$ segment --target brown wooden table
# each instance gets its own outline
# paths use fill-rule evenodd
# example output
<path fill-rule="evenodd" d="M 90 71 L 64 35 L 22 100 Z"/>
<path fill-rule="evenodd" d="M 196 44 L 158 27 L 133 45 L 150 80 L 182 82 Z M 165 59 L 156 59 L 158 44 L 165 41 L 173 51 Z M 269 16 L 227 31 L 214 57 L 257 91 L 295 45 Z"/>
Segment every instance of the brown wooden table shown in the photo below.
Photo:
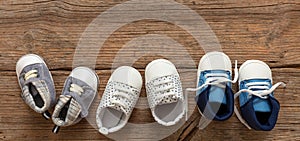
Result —
<path fill-rule="evenodd" d="M 271 132 L 260 132 L 246 129 L 233 115 L 227 122 L 213 122 L 204 130 L 200 130 L 196 127 L 201 117 L 196 110 L 183 127 L 165 140 L 289 140 L 300 140 L 300 41 L 300 1 L 294 0 L 269 0 L 265 1 L 257 0 L 242 1 L 230 0 L 178 0 L 178 2 L 192 9 L 202 16 L 209 24 L 221 43 L 223 51 L 230 57 L 232 61 L 237 60 L 239 66 L 248 59 L 258 59 L 266 62 L 272 69 L 274 82 L 282 81 L 288 84 L 286 88 L 278 88 L 275 95 L 281 104 L 281 109 L 276 127 Z M 9 1 L 1 0 L 0 5 L 0 110 L 0 140 L 11 140 L 109 140 L 99 133 L 85 120 L 76 125 L 62 129 L 60 133 L 56 135 L 51 133 L 52 123 L 43 119 L 40 115 L 33 112 L 29 107 L 25 105 L 20 97 L 20 91 L 15 72 L 15 64 L 19 57 L 25 54 L 34 53 L 41 55 L 47 63 L 53 75 L 58 96 L 60 94 L 65 79 L 71 71 L 74 52 L 81 35 L 90 22 L 100 14 L 110 8 L 125 1 L 118 0 L 112 1 L 105 0 L 101 1 L 95 0 L 64 0 L 54 1 L 50 0 L 40 1 L 25 0 L 21 1 Z M 113 33 L 106 41 L 98 55 L 96 70 L 101 80 L 99 92 L 101 96 L 111 72 L 112 62 L 119 49 L 129 41 L 139 36 L 149 34 L 165 34 L 184 46 L 197 65 L 204 52 L 194 38 L 181 28 L 171 23 L 155 20 L 142 20 L 125 25 Z M 129 122 L 138 123 L 145 123 L 154 121 L 149 110 L 145 111 L 135 110 Z M 143 73 L 146 65 L 152 60 L 161 57 L 150 54 L 141 58 L 132 65 Z M 180 72 L 196 70 L 181 65 L 177 66 Z M 194 76 L 182 82 L 195 81 Z M 143 119 L 136 115 L 138 113 L 144 113 Z M 146 97 L 144 86 L 141 96 Z M 182 56 L 175 56 L 177 63 Z M 233 90 L 237 92 L 238 86 L 234 85 Z M 131 54 L 130 49 L 127 53 Z"/>

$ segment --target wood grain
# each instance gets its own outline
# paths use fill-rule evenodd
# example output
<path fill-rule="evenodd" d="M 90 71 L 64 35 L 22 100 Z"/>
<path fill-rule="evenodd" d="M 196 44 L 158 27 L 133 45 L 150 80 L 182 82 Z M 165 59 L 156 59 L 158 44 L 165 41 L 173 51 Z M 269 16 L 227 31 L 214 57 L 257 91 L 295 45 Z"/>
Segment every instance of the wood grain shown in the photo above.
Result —
<path fill-rule="evenodd" d="M 176 132 L 164 140 L 300 140 L 300 98 L 299 94 L 300 78 L 300 1 L 294 0 L 269 0 L 265 1 L 255 0 L 246 1 L 226 0 L 178 0 L 177 2 L 189 7 L 203 17 L 215 33 L 221 43 L 223 51 L 230 57 L 232 61 L 237 60 L 239 66 L 248 59 L 256 59 L 264 61 L 272 68 L 274 82 L 282 81 L 288 84 L 286 88 L 278 88 L 275 95 L 282 105 L 277 125 L 274 130 L 267 132 L 259 132 L 247 129 L 239 122 L 235 116 L 224 122 L 213 122 L 204 131 L 197 128 L 200 117 L 196 109 L 189 120 Z M 35 113 L 26 106 L 20 97 L 20 91 L 15 74 L 15 64 L 19 57 L 28 53 L 35 53 L 40 55 L 44 58 L 53 74 L 58 95 L 59 95 L 66 77 L 72 69 L 73 58 L 76 47 L 82 34 L 89 23 L 101 13 L 118 4 L 126 2 L 122 0 L 108 1 L 67 0 L 51 1 L 53 0 L 36 1 L 29 0 L 19 1 L 15 0 L 7 1 L 2 0 L 0 4 L 0 109 L 0 140 L 109 140 L 104 136 L 100 134 L 85 120 L 71 127 L 63 128 L 59 134 L 55 135 L 51 133 L 52 125 L 51 121 L 46 121 L 39 115 Z M 196 73 L 196 65 L 205 52 L 193 37 L 185 30 L 171 23 L 155 20 L 141 20 L 123 26 L 116 31 L 106 40 L 97 57 L 96 70 L 100 78 L 99 98 L 103 92 L 107 81 L 115 64 L 125 64 L 138 51 L 134 49 L 120 51 L 128 42 L 138 37 L 149 34 L 155 34 L 166 35 L 185 47 L 174 50 L 167 48 L 164 53 L 169 55 L 168 57 L 156 54 L 148 54 L 141 57 L 132 65 L 143 74 L 145 66 L 155 58 L 168 58 L 176 65 L 182 77 L 184 87 L 193 87 L 196 81 L 194 75 L 186 75 Z M 135 109 L 129 122 L 138 124 L 149 123 L 154 121 L 149 110 L 141 110 Z M 123 59 L 114 63 L 116 55 Z M 144 87 L 140 96 L 146 97 Z M 90 38 L 91 43 L 98 38 Z M 238 91 L 235 84 L 233 90 Z"/>

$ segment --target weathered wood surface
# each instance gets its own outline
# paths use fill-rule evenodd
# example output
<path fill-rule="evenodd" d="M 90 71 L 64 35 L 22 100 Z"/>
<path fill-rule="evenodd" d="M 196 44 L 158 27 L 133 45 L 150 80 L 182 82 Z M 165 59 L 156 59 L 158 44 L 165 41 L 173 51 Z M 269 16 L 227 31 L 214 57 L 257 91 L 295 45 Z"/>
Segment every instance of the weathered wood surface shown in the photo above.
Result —
<path fill-rule="evenodd" d="M 296 0 L 284 0 L 278 1 L 274 0 L 262 1 L 256 0 L 237 2 L 233 0 L 196 1 L 184 0 L 177 1 L 194 10 L 207 21 L 217 36 L 222 46 L 222 50 L 233 60 L 238 60 L 239 67 L 246 59 L 259 59 L 269 64 L 273 72 L 274 82 L 282 81 L 287 83 L 287 87 L 276 90 L 276 96 L 282 105 L 277 125 L 274 130 L 267 132 L 260 132 L 248 130 L 239 122 L 235 116 L 224 122 L 213 122 L 204 130 L 198 130 L 197 126 L 200 116 L 196 110 L 185 125 L 175 133 L 170 136 L 165 140 L 282 140 L 300 140 L 300 78 L 300 18 L 300 2 Z M 27 1 L 0 1 L 0 106 L 0 139 L 9 140 L 39 140 L 43 139 L 60 140 L 107 140 L 107 138 L 100 134 L 85 120 L 74 126 L 62 129 L 58 136 L 51 133 L 52 125 L 51 121 L 45 121 L 40 115 L 36 114 L 25 105 L 20 97 L 20 92 L 14 70 L 17 59 L 21 56 L 28 53 L 36 53 L 42 56 L 46 61 L 53 74 L 58 96 L 62 88 L 64 80 L 71 70 L 74 52 L 81 35 L 92 20 L 106 10 L 125 1 L 73 1 L 69 0 L 61 1 Z M 163 34 L 172 38 L 184 46 L 196 65 L 204 53 L 194 38 L 181 28 L 172 24 L 160 21 L 148 20 L 142 20 L 127 25 L 119 29 L 108 38 L 98 55 L 96 69 L 100 77 L 99 95 L 101 95 L 111 72 L 112 63 L 116 54 L 128 41 L 145 34 Z M 176 50 L 173 61 L 181 73 L 196 71 L 193 65 L 185 63 L 181 54 L 182 50 Z M 153 122 L 150 112 L 135 110 L 129 122 L 140 123 Z M 153 59 L 162 57 L 150 54 L 140 59 L 132 65 L 142 72 L 146 65 Z M 183 78 L 183 86 L 196 81 L 194 76 Z M 132 56 L 133 50 L 127 50 L 123 54 L 124 60 Z M 144 114 L 143 118 L 136 116 L 138 114 Z M 142 96 L 146 95 L 143 87 Z M 235 92 L 238 87 L 234 87 Z"/>

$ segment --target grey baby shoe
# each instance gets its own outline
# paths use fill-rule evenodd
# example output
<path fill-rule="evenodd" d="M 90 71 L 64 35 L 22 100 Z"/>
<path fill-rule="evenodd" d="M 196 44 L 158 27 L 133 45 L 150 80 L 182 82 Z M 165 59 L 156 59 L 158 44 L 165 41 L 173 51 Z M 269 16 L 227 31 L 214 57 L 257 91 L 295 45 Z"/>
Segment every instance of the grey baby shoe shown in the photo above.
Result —
<path fill-rule="evenodd" d="M 58 133 L 60 126 L 69 126 L 77 123 L 83 118 L 87 117 L 88 113 L 88 110 L 93 101 L 95 96 L 96 96 L 98 87 L 99 81 L 98 77 L 96 73 L 90 69 L 85 67 L 78 67 L 74 69 L 66 80 L 64 86 L 62 93 L 59 97 L 58 101 L 55 107 L 52 117 L 53 123 L 54 121 L 55 126 L 53 129 L 53 133 Z"/>
<path fill-rule="evenodd" d="M 35 111 L 35 112 L 40 113 L 48 120 L 51 116 L 47 109 L 51 108 L 55 103 L 55 95 L 56 97 L 54 83 L 50 72 L 48 68 L 42 58 L 37 55 L 33 54 L 29 54 L 24 56 L 19 59 L 16 65 L 16 71 L 20 87 L 22 90 L 21 96 L 27 105 Z"/>

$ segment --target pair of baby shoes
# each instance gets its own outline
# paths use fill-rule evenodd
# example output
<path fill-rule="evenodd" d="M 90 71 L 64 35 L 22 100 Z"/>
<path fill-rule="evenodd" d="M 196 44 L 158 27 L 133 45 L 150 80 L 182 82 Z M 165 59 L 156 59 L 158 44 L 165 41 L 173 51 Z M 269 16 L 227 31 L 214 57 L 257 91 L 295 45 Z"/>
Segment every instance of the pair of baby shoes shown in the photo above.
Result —
<path fill-rule="evenodd" d="M 221 52 L 209 52 L 202 57 L 199 63 L 197 77 L 197 89 L 188 88 L 187 91 L 196 91 L 196 96 L 195 98 L 199 111 L 205 118 L 213 120 L 222 121 L 227 120 L 235 112 L 239 120 L 250 129 L 269 131 L 273 129 L 276 123 L 280 106 L 278 101 L 274 97 L 273 92 L 279 85 L 285 85 L 284 83 L 280 82 L 272 86 L 272 75 L 271 70 L 267 64 L 258 60 L 249 60 L 242 64 L 239 70 L 237 68 L 237 62 L 235 62 L 235 76 L 233 80 L 231 80 L 232 76 L 232 68 L 230 58 L 225 54 Z M 231 84 L 239 81 L 239 91 L 235 95 L 231 88 Z M 234 104 L 234 99 L 239 97 L 239 106 L 240 112 Z"/>
<path fill-rule="evenodd" d="M 96 116 L 96 120 L 99 132 L 103 134 L 107 134 L 115 132 L 123 128 L 126 124 L 138 100 L 142 86 L 143 81 L 139 71 L 131 67 L 127 66 L 123 66 L 116 69 L 112 74 L 108 82 L 101 100 L 97 110 Z M 182 88 L 180 78 L 178 73 L 174 64 L 167 60 L 163 59 L 157 59 L 148 64 L 145 70 L 145 76 L 146 82 L 145 82 L 148 101 L 149 106 L 152 114 L 155 120 L 160 124 L 166 126 L 170 126 L 176 124 L 184 116 L 185 112 L 184 100 Z"/>
<path fill-rule="evenodd" d="M 93 100 L 97 93 L 98 85 L 99 81 L 98 77 L 95 72 L 88 68 L 84 67 L 79 67 L 75 68 L 67 78 L 64 85 L 63 90 L 57 101 L 56 100 L 56 95 L 54 83 L 52 76 L 46 64 L 40 56 L 33 54 L 29 54 L 20 58 L 16 66 L 16 71 L 19 83 L 22 90 L 21 96 L 27 105 L 35 111 L 35 112 L 40 113 L 47 119 L 51 119 L 51 114 L 47 111 L 54 106 L 55 106 L 52 116 L 52 119 L 55 125 L 52 132 L 57 133 L 60 126 L 69 126 L 75 124 L 88 115 L 88 110 Z"/>

